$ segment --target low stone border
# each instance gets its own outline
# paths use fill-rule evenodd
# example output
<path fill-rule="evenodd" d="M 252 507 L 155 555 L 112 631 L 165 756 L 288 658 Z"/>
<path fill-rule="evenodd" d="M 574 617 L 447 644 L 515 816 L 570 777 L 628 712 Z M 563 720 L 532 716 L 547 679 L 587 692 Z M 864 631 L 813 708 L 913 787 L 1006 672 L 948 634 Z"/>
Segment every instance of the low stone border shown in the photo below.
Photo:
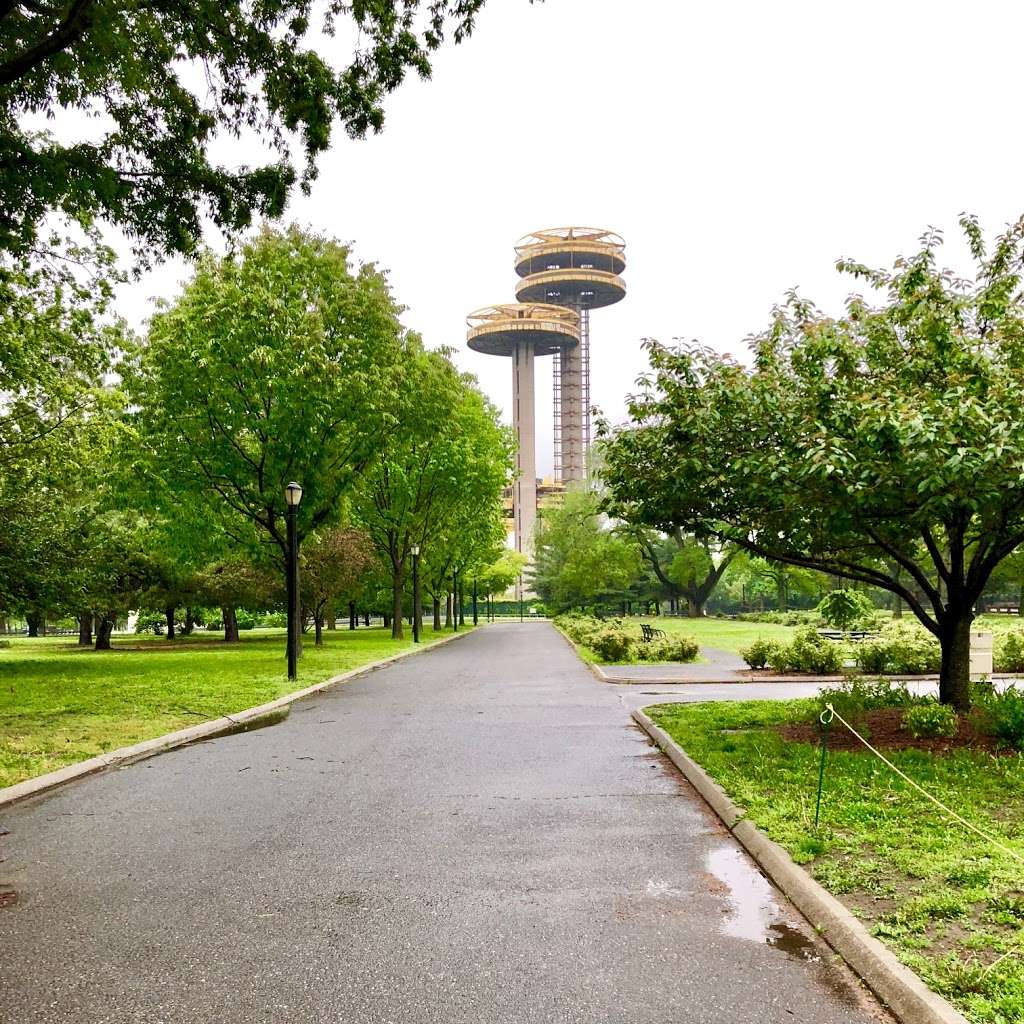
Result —
<path fill-rule="evenodd" d="M 699 793 L 768 876 L 789 899 L 825 940 L 847 963 L 903 1024 L 968 1024 L 967 1019 L 949 1003 L 926 986 L 923 981 L 867 930 L 849 910 L 792 860 L 787 851 L 771 840 L 746 817 L 743 809 L 734 804 L 721 786 L 641 709 L 633 711 L 633 718 L 649 735 Z"/>
<path fill-rule="evenodd" d="M 464 632 L 459 632 L 422 646 L 410 649 L 332 677 L 324 681 L 266 703 L 91 758 L 16 784 L 0 790 L 0 808 L 47 792 L 60 786 L 112 766 L 124 766 L 194 742 L 240 731 L 240 727 L 257 728 L 262 720 L 276 717 L 284 708 L 286 713 L 292 703 L 336 685 L 370 673 L 408 657 L 424 653 L 470 634 L 472 630 Z"/>

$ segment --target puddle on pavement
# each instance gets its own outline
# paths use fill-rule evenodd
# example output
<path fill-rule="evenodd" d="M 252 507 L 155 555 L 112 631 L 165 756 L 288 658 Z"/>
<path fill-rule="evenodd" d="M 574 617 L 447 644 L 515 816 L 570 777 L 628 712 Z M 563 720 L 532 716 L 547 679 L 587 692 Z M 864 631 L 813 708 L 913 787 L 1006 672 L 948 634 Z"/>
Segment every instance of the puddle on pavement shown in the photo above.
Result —
<path fill-rule="evenodd" d="M 747 863 L 740 849 L 724 845 L 712 851 L 708 854 L 708 871 L 724 885 L 724 890 L 719 890 L 729 905 L 729 912 L 723 924 L 723 930 L 726 935 L 758 942 L 768 942 L 770 927 L 781 919 L 781 914 L 772 889 L 767 880 Z"/>

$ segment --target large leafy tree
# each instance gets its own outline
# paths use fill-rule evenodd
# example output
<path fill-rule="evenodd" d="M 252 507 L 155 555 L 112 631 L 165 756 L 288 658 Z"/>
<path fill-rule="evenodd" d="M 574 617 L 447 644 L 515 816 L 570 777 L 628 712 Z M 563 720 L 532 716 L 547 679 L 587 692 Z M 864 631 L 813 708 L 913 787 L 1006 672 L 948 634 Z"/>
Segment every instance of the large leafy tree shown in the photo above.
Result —
<path fill-rule="evenodd" d="M 658 529 L 680 525 L 738 545 L 761 557 L 884 588 L 898 595 L 938 639 L 942 650 L 940 698 L 961 708 L 969 707 L 969 636 L 975 603 L 997 565 L 1024 540 L 1024 421 L 1018 411 L 1024 379 L 1024 297 L 1021 290 L 1024 220 L 1008 229 L 989 250 L 973 218 L 961 222 L 976 263 L 976 280 L 962 281 L 936 263 L 941 236 L 929 231 L 918 252 L 886 272 L 843 260 L 839 267 L 887 295 L 877 306 L 855 294 L 841 319 L 831 319 L 794 295 L 776 312 L 770 329 L 753 339 L 754 366 L 747 368 L 702 347 L 649 345 L 653 374 L 630 407 L 633 424 L 615 435 L 606 452 L 605 480 L 618 499 L 634 502 L 639 520 Z"/>
<path fill-rule="evenodd" d="M 252 550 L 269 543 L 283 565 L 287 547 L 284 486 L 294 478 L 305 488 L 296 523 L 299 540 L 341 517 L 344 499 L 395 426 L 400 393 L 398 367 L 403 341 L 396 307 L 383 275 L 372 266 L 351 269 L 347 249 L 336 242 L 294 229 L 262 232 L 235 258 L 204 257 L 179 299 L 155 315 L 129 386 L 137 405 L 140 441 L 156 474 L 184 501 L 203 501 L 230 539 Z"/>
<path fill-rule="evenodd" d="M 533 588 L 549 608 L 560 611 L 575 607 L 585 607 L 613 600 L 621 596 L 640 573 L 640 557 L 636 543 L 613 529 L 601 513 L 601 498 L 590 489 L 573 489 L 566 492 L 562 504 L 545 512 L 535 544 L 534 563 L 531 572 Z"/>
<path fill-rule="evenodd" d="M 468 34 L 484 0 L 261 0 L 173 0 L 151 4 L 139 0 L 7 0 L 0 7 L 0 251 L 23 251 L 39 246 L 40 223 L 54 210 L 85 224 L 98 217 L 119 225 L 133 240 L 139 254 L 192 251 L 205 216 L 229 232 L 247 227 L 254 216 L 279 217 L 296 182 L 305 190 L 316 174 L 316 158 L 328 148 L 336 121 L 354 138 L 382 129 L 384 98 L 411 72 L 429 77 L 431 55 L 449 35 L 457 42 Z M 266 146 L 265 162 L 254 166 L 220 163 L 211 152 L 215 141 L 249 136 Z M 40 126 L 58 113 L 85 133 L 55 135 Z"/>
<path fill-rule="evenodd" d="M 336 603 L 343 598 L 356 593 L 365 574 L 370 570 L 375 555 L 369 539 L 361 530 L 336 527 L 324 530 L 310 538 L 303 553 L 301 576 L 301 595 L 304 617 L 311 617 L 314 625 L 316 646 L 323 645 L 322 632 L 326 613 L 334 616 Z"/>
<path fill-rule="evenodd" d="M 489 552 L 501 530 L 501 494 L 511 472 L 512 444 L 509 432 L 499 424 L 497 412 L 469 376 L 459 373 L 444 352 L 424 350 L 416 338 L 410 339 L 405 352 L 401 388 L 393 409 L 398 423 L 382 445 L 353 502 L 354 521 L 367 531 L 381 559 L 391 570 L 393 637 L 403 638 L 403 601 L 413 545 L 419 545 L 429 565 L 442 572 L 469 566 L 485 551 Z"/>

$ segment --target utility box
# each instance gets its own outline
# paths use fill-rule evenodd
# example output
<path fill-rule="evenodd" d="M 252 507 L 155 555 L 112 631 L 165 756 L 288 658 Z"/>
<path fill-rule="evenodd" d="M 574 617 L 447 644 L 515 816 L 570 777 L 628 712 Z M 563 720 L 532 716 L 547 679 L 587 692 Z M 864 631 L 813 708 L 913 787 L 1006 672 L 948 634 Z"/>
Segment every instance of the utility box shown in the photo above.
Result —
<path fill-rule="evenodd" d="M 970 631 L 970 674 L 973 679 L 983 676 L 991 677 L 993 673 L 993 633 L 989 631 Z"/>

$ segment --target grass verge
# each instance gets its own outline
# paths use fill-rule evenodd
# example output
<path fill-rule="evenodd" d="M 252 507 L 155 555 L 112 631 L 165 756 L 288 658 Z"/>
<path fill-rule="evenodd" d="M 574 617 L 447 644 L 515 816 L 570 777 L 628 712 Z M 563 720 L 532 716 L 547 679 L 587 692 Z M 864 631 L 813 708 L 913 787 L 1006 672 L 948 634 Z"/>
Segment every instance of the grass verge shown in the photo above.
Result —
<path fill-rule="evenodd" d="M 813 700 L 659 705 L 645 710 L 747 811 L 749 817 L 850 908 L 904 962 L 976 1024 L 1019 1024 L 1024 1021 L 1024 866 L 946 818 L 868 752 L 836 752 L 829 754 L 820 829 L 813 829 L 819 748 L 810 743 L 785 740 L 777 728 L 806 720 L 815 712 Z M 1024 756 L 998 755 L 960 749 L 938 754 L 912 749 L 887 752 L 891 760 L 938 798 L 1007 845 L 1024 855 Z"/>
<path fill-rule="evenodd" d="M 258 630 L 243 634 L 242 642 L 228 646 L 214 636 L 195 635 L 171 642 L 155 637 L 119 637 L 109 653 L 77 648 L 74 638 L 15 639 L 8 649 L 0 649 L 0 788 L 118 748 L 257 705 L 413 647 L 412 640 L 392 641 L 389 630 L 372 627 L 324 632 L 325 646 L 316 649 L 310 637 L 305 640 L 298 679 L 290 684 L 285 675 L 284 630 Z M 427 626 L 424 639 L 429 643 L 451 633 L 436 633 Z"/>

